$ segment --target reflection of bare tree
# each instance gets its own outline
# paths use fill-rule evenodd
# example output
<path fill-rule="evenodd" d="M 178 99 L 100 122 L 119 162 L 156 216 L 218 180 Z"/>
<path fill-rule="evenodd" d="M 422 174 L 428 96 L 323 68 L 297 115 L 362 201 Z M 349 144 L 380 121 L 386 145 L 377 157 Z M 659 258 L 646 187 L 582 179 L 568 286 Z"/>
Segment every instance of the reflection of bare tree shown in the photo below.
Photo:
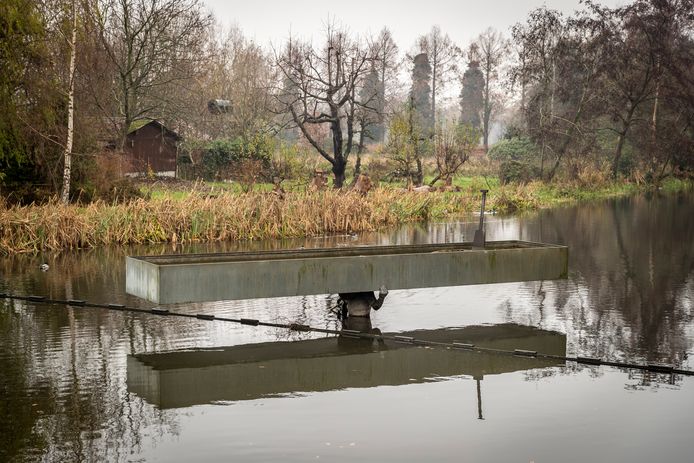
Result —
<path fill-rule="evenodd" d="M 131 401 L 123 401 L 123 392 L 126 388 L 122 370 L 125 353 L 119 341 L 124 327 L 113 319 L 97 321 L 77 310 L 56 308 L 38 305 L 34 308 L 21 303 L 5 301 L 6 306 L 0 312 L 0 350 L 4 353 L 0 358 L 0 388 L 3 398 L 0 414 L 0 461 L 25 460 L 30 454 L 41 455 L 48 461 L 123 461 L 130 456 L 130 451 L 139 437 L 141 428 L 147 426 L 170 428 L 170 421 L 157 415 L 155 410 L 138 399 Z M 140 405 L 140 409 L 127 427 L 126 408 Z"/>
<path fill-rule="evenodd" d="M 182 338 L 189 325 L 158 323 L 128 314 L 6 301 L 0 311 L 0 389 L 3 396 L 0 413 L 0 461 L 25 460 L 30 455 L 38 455 L 49 461 L 124 461 L 132 457 L 132 452 L 138 448 L 145 428 L 169 434 L 175 431 L 174 415 L 161 413 L 137 398 L 128 395 L 125 383 L 125 357 L 128 352 L 139 352 L 152 348 L 156 339 Z M 60 299 L 81 298 L 96 301 L 138 303 L 123 294 L 123 250 L 99 249 L 84 253 L 60 255 L 46 258 L 50 263 L 50 270 L 44 274 L 38 270 L 43 259 L 25 256 L 0 260 L 0 273 L 8 279 L 0 281 L 0 289 L 21 294 L 41 294 Z"/>
<path fill-rule="evenodd" d="M 521 225 L 524 234 L 529 240 L 542 235 L 546 241 L 568 244 L 570 248 L 570 282 L 546 282 L 538 289 L 535 282 L 525 284 L 526 291 L 534 293 L 544 289 L 547 297 L 530 297 L 530 304 L 539 312 L 547 302 L 553 307 L 553 316 L 570 336 L 573 349 L 584 354 L 607 357 L 637 359 L 648 362 L 662 362 L 681 365 L 692 343 L 686 331 L 694 319 L 692 308 L 684 302 L 692 297 L 692 281 L 694 274 L 694 202 L 678 197 L 641 196 L 551 211 L 541 214 L 542 220 L 535 219 Z M 518 307 L 514 300 L 508 300 L 512 309 L 505 311 L 510 321 L 527 316 L 527 310 Z"/>

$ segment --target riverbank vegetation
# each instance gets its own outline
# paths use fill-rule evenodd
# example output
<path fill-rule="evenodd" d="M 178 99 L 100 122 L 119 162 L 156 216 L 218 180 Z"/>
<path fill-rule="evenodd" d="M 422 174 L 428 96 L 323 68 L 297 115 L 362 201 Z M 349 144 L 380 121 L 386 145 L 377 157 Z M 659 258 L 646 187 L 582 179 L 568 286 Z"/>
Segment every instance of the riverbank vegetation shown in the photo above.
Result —
<path fill-rule="evenodd" d="M 149 194 L 155 196 L 116 203 L 98 201 L 85 204 L 64 204 L 55 199 L 43 205 L 0 206 L 0 255 L 87 248 L 96 246 L 168 242 L 179 243 L 282 238 L 371 231 L 408 222 L 443 218 L 477 211 L 479 207 L 479 189 L 490 187 L 484 177 L 459 178 L 454 184 L 460 191 L 417 192 L 390 185 L 375 189 L 366 194 L 329 189 L 322 191 L 299 190 L 278 194 L 259 184 L 254 191 L 240 192 L 221 186 L 199 184 L 192 188 L 165 188 L 150 184 Z M 632 184 L 606 183 L 596 188 L 588 189 L 579 185 L 548 185 L 541 182 L 501 185 L 492 180 L 492 189 L 487 204 L 488 210 L 500 213 L 524 211 L 570 203 L 579 200 L 605 198 L 635 193 L 639 189 Z M 692 186 L 688 183 L 667 182 L 667 189 L 678 191 Z"/>

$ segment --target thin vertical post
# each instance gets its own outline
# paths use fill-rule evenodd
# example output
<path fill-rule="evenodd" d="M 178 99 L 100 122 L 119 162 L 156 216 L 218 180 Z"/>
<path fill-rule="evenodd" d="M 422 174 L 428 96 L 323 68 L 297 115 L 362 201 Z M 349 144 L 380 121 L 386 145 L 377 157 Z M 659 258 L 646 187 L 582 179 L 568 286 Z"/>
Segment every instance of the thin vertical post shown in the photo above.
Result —
<path fill-rule="evenodd" d="M 489 190 L 483 189 L 480 190 L 482 194 L 482 198 L 480 214 L 479 227 L 475 232 L 473 243 L 473 247 L 480 248 L 485 248 L 486 240 L 484 226 L 484 216 L 485 210 L 486 196 Z"/>

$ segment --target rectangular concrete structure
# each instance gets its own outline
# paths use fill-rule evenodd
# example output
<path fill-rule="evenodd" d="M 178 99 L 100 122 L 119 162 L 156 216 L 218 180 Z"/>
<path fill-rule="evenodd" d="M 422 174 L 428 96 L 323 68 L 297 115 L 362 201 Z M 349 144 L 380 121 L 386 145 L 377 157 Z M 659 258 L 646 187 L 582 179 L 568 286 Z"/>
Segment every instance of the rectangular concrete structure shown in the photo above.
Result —
<path fill-rule="evenodd" d="M 521 241 L 489 241 L 484 249 L 473 248 L 471 243 L 381 246 L 203 254 L 126 257 L 126 289 L 127 293 L 161 304 L 230 300 L 370 291 L 374 291 L 383 285 L 389 289 L 404 289 L 560 279 L 568 277 L 568 247 Z"/>

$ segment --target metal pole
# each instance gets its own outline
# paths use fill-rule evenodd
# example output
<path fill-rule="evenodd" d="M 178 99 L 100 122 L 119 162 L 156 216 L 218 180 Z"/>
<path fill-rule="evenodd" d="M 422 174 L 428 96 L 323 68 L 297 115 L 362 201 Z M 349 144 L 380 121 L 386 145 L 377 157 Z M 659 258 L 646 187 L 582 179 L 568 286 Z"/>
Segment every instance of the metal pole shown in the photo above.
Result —
<path fill-rule="evenodd" d="M 473 247 L 480 248 L 485 248 L 486 240 L 484 226 L 484 214 L 485 210 L 486 196 L 489 190 L 483 189 L 479 191 L 481 191 L 482 195 L 482 200 L 480 214 L 479 228 L 475 232 L 473 243 Z"/>

